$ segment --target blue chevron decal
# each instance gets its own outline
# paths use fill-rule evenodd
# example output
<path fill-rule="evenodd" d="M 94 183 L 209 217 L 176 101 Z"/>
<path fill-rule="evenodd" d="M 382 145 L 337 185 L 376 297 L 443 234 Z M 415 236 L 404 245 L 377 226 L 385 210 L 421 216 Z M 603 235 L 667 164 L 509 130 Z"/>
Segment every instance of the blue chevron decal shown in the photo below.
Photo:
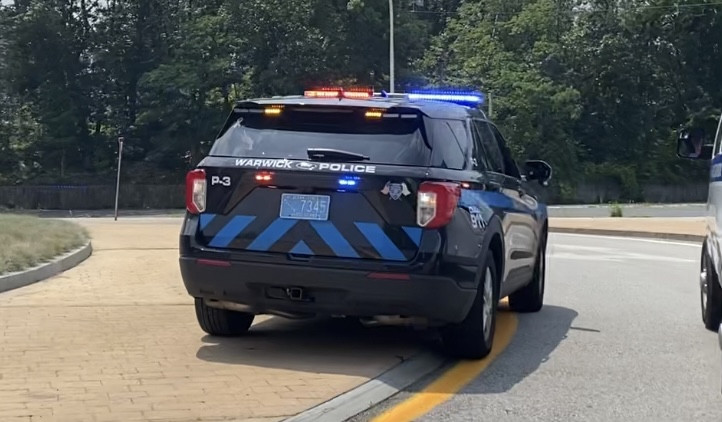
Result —
<path fill-rule="evenodd" d="M 314 255 L 314 253 L 313 252 L 303 240 L 300 240 L 290 251 L 291 254 L 304 255 Z"/>
<path fill-rule="evenodd" d="M 244 216 L 242 215 L 233 217 L 212 239 L 209 243 L 209 246 L 222 248 L 227 246 L 256 218 L 253 216 Z"/>
<path fill-rule="evenodd" d="M 422 233 L 422 229 L 418 227 L 403 226 L 403 230 L 415 244 L 418 247 L 420 244 Z"/>
<path fill-rule="evenodd" d="M 322 239 L 332 250 L 337 256 L 343 257 L 358 258 L 358 254 L 350 244 L 331 222 L 327 221 L 320 222 L 318 221 L 312 221 L 311 225 Z"/>
<path fill-rule="evenodd" d="M 265 229 L 248 247 L 249 250 L 266 251 L 270 248 L 294 226 L 299 220 L 291 220 L 278 218 Z"/>
<path fill-rule="evenodd" d="M 206 228 L 209 223 L 213 221 L 216 216 L 216 214 L 207 214 L 203 213 L 205 214 L 200 214 L 200 229 L 202 230 Z"/>
<path fill-rule="evenodd" d="M 388 260 L 393 260 L 402 261 L 407 259 L 403 254 L 388 236 L 387 236 L 379 225 L 374 223 L 356 222 L 355 225 L 369 242 L 377 251 L 382 258 Z"/>

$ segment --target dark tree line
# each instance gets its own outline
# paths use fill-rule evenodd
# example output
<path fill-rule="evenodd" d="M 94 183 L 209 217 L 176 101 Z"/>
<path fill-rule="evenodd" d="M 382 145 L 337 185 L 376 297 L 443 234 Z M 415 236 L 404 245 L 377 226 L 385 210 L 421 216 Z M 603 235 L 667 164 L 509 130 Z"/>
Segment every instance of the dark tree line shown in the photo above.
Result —
<path fill-rule="evenodd" d="M 255 96 L 295 94 L 314 84 L 366 84 L 380 89 L 388 87 L 388 0 L 19 0 L 0 6 L 0 184 L 35 183 L 104 183 L 112 179 L 118 134 L 126 136 L 127 178 L 138 183 L 177 183 L 185 170 L 204 153 L 235 100 Z M 491 93 L 494 115 L 519 158 L 545 158 L 555 166 L 556 185 L 562 197 L 580 180 L 611 180 L 621 184 L 628 199 L 635 199 L 643 182 L 681 183 L 703 179 L 704 165 L 682 162 L 674 157 L 675 130 L 684 125 L 703 124 L 713 133 L 722 104 L 722 5 L 719 1 L 553 0 L 396 0 L 396 90 L 425 85 L 469 86 Z"/>

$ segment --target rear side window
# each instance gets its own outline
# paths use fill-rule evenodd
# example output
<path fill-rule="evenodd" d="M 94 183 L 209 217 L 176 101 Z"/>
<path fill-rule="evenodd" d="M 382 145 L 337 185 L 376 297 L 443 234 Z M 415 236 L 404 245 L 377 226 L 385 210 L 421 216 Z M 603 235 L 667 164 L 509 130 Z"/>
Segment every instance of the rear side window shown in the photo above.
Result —
<path fill-rule="evenodd" d="M 488 124 L 482 121 L 474 120 L 473 124 L 484 152 L 484 158 L 489 169 L 491 171 L 504 174 L 504 162 L 502 153 L 496 140 Z"/>
<path fill-rule="evenodd" d="M 468 148 L 468 142 L 463 121 L 440 119 L 434 119 L 426 118 L 425 123 L 426 129 L 432 141 L 433 148 L 432 153 L 431 166 L 461 170 L 465 168 L 466 156 L 466 152 Z"/>
<path fill-rule="evenodd" d="M 521 175 L 518 168 L 516 163 L 513 158 L 504 138 L 498 129 L 494 124 L 487 124 L 491 129 L 499 147 L 502 154 L 504 165 L 504 170 L 507 175 L 518 179 L 521 178 Z"/>
<path fill-rule="evenodd" d="M 259 113 L 233 113 L 228 129 L 216 140 L 210 152 L 212 156 L 260 158 L 284 158 L 304 160 L 308 159 L 307 150 L 311 148 L 331 148 L 361 154 L 370 157 L 366 162 L 382 164 L 425 166 L 431 161 L 431 149 L 425 136 L 422 117 L 406 115 L 406 118 L 370 118 L 365 116 L 368 109 L 336 108 L 285 107 L 279 115 L 269 116 Z"/>

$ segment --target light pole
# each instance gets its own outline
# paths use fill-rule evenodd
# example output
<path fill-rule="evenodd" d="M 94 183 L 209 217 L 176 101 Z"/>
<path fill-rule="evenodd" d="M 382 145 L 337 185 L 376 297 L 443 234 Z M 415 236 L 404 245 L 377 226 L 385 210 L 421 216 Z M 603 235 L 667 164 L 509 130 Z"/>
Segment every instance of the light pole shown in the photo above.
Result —
<path fill-rule="evenodd" d="M 395 90 L 395 75 L 394 42 L 394 19 L 393 0 L 389 0 L 389 7 L 390 29 L 390 45 L 389 49 L 390 59 L 390 93 L 394 94 Z"/>
<path fill-rule="evenodd" d="M 487 116 L 491 119 L 493 116 L 492 97 L 491 91 L 487 93 L 488 107 L 488 112 L 489 116 Z"/>
<path fill-rule="evenodd" d="M 116 182 L 115 205 L 115 211 L 114 220 L 117 221 L 118 213 L 119 191 L 122 156 L 123 149 L 124 137 L 120 136 L 118 139 L 118 143 L 119 147 L 118 156 L 117 178 Z"/>

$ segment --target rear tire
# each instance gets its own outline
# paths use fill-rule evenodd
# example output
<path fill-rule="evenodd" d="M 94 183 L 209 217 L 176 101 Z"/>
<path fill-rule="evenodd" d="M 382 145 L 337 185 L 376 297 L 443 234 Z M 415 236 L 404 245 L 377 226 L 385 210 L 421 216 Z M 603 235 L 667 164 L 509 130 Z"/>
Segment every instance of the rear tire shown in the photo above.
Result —
<path fill-rule="evenodd" d="M 539 251 L 537 255 L 537 260 L 535 264 L 533 277 L 529 284 L 509 296 L 509 305 L 512 310 L 521 313 L 539 312 L 543 306 L 543 301 L 545 289 L 546 261 L 546 235 L 539 247 Z"/>
<path fill-rule="evenodd" d="M 195 308 L 197 319 L 202 330 L 211 335 L 218 336 L 236 336 L 244 334 L 248 331 L 255 317 L 254 314 L 247 313 L 215 308 L 206 305 L 202 298 L 195 298 Z"/>
<path fill-rule="evenodd" d="M 496 312 L 498 304 L 498 284 L 497 268 L 491 255 L 487 257 L 475 299 L 471 308 L 464 320 L 457 324 L 451 324 L 441 329 L 442 340 L 447 353 L 455 357 L 467 359 L 480 359 L 486 357 L 492 349 L 496 320 Z"/>
<path fill-rule="evenodd" d="M 722 322 L 722 289 L 719 284 L 718 278 L 712 266 L 706 251 L 704 251 L 702 257 L 700 277 L 700 296 L 702 316 L 703 321 L 706 328 L 712 331 L 718 332 L 720 322 Z"/>

